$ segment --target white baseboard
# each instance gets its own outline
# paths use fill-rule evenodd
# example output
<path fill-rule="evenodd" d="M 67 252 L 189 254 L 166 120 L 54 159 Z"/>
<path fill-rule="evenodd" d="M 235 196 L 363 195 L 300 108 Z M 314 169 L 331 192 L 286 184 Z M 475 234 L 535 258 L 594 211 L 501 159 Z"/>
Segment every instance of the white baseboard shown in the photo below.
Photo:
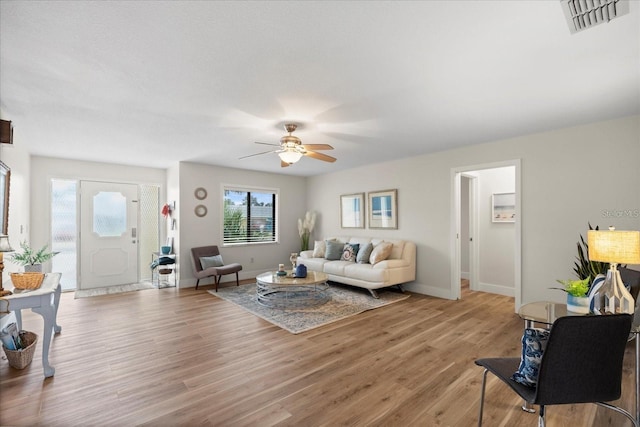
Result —
<path fill-rule="evenodd" d="M 512 297 L 515 297 L 515 292 L 514 288 L 501 285 L 490 284 L 480 282 L 477 290 L 480 291 L 496 294 Z"/>
<path fill-rule="evenodd" d="M 468 272 L 464 272 L 463 270 L 460 275 L 461 279 L 465 279 L 469 280 L 470 278 L 470 273 Z"/>
<path fill-rule="evenodd" d="M 451 294 L 451 290 L 449 288 L 445 289 L 417 283 L 410 283 L 412 284 L 403 285 L 403 288 L 409 291 L 431 296 L 445 299 L 454 300 Z"/>

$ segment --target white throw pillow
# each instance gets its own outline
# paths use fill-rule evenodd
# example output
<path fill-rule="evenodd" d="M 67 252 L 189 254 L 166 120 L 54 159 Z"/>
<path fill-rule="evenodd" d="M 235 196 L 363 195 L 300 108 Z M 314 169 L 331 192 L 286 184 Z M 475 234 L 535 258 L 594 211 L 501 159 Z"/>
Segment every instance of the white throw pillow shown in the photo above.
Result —
<path fill-rule="evenodd" d="M 382 242 L 376 245 L 371 253 L 369 260 L 370 264 L 375 264 L 388 258 L 393 248 L 393 244 L 389 242 Z"/>
<path fill-rule="evenodd" d="M 322 241 L 315 241 L 314 244 L 313 255 L 311 255 L 315 258 L 324 258 L 325 256 L 326 244 L 324 240 L 320 240 Z"/>

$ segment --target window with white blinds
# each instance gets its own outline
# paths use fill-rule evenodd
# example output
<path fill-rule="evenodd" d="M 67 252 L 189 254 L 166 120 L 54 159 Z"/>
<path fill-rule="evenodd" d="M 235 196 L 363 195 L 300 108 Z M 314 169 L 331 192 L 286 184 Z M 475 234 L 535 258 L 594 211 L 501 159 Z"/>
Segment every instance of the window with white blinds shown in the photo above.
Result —
<path fill-rule="evenodd" d="M 277 205 L 277 194 L 276 190 L 224 186 L 223 197 L 223 245 L 277 242 Z"/>

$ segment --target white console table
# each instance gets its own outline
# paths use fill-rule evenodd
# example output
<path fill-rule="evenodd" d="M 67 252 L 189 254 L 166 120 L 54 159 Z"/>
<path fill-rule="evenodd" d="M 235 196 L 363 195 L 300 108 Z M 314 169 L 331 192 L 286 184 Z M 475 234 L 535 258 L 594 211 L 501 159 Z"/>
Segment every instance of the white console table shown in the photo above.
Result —
<path fill-rule="evenodd" d="M 47 273 L 40 288 L 33 290 L 28 290 L 14 289 L 12 282 L 5 284 L 5 289 L 11 290 L 13 294 L 2 297 L 3 301 L 0 301 L 0 311 L 9 311 L 15 313 L 18 328 L 22 331 L 22 321 L 21 310 L 29 308 L 34 312 L 42 316 L 44 324 L 42 338 L 42 362 L 45 377 L 52 377 L 56 369 L 49 364 L 48 355 L 52 337 L 54 332 L 57 334 L 61 332 L 61 327 L 57 323 L 57 313 L 59 305 L 61 291 L 61 287 L 60 283 L 61 273 Z M 10 303 L 7 310 L 7 302 Z"/>

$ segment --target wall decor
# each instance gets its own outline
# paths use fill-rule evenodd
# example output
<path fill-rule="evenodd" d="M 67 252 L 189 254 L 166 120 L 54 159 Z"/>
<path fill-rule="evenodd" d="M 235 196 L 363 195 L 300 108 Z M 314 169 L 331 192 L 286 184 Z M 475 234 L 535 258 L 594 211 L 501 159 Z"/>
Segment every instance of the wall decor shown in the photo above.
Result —
<path fill-rule="evenodd" d="M 206 216 L 207 212 L 207 210 L 206 206 L 202 205 L 197 205 L 194 210 L 195 214 L 199 217 L 203 217 Z"/>
<path fill-rule="evenodd" d="M 494 193 L 492 196 L 492 222 L 497 223 L 515 223 L 515 193 Z"/>
<path fill-rule="evenodd" d="M 195 198 L 199 200 L 202 200 L 206 199 L 207 195 L 207 192 L 205 188 L 199 187 L 200 188 L 196 188 L 194 192 Z"/>
<path fill-rule="evenodd" d="M 8 233 L 8 226 L 9 204 L 10 180 L 11 172 L 9 167 L 0 161 L 0 230 L 0 234 L 7 235 Z"/>
<path fill-rule="evenodd" d="M 364 228 L 364 193 L 356 193 L 354 194 L 340 195 L 340 208 L 341 228 Z"/>
<path fill-rule="evenodd" d="M 369 192 L 368 195 L 369 228 L 376 229 L 398 229 L 398 223 L 397 190 L 393 188 L 392 190 L 388 190 L 373 192 Z"/>

